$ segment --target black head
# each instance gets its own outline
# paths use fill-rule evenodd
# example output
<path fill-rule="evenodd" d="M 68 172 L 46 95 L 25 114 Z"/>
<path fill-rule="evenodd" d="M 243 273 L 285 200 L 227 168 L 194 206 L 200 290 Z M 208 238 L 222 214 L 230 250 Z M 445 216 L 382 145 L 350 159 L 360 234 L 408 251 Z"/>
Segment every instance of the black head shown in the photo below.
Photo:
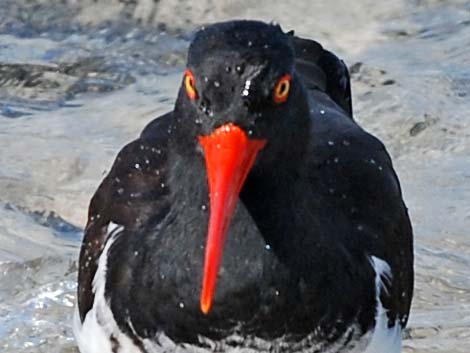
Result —
<path fill-rule="evenodd" d="M 195 158 L 204 155 L 210 195 L 210 211 L 205 260 L 203 287 L 201 295 L 201 310 L 207 314 L 211 308 L 226 233 L 240 192 L 248 175 L 254 166 L 259 169 L 269 169 L 269 165 L 279 159 L 290 160 L 291 154 L 302 145 L 302 136 L 308 132 L 308 104 L 304 88 L 296 76 L 294 62 L 295 57 L 290 35 L 283 32 L 279 26 L 252 21 L 235 21 L 212 25 L 198 32 L 189 49 L 187 67 L 174 111 L 176 147 Z"/>
<path fill-rule="evenodd" d="M 231 122 L 241 127 L 252 137 L 267 139 L 269 145 L 273 139 L 286 137 L 276 137 L 276 131 L 285 132 L 288 126 L 297 124 L 291 120 L 297 116 L 296 111 L 299 105 L 306 106 L 302 87 L 295 74 L 294 59 L 294 51 L 289 34 L 283 32 L 280 26 L 254 21 L 232 21 L 211 25 L 198 31 L 189 49 L 187 68 L 178 97 L 175 114 L 181 120 L 180 124 L 186 137 L 194 137 L 211 133 L 217 127 Z M 188 94 L 188 85 L 194 88 L 194 95 Z"/>

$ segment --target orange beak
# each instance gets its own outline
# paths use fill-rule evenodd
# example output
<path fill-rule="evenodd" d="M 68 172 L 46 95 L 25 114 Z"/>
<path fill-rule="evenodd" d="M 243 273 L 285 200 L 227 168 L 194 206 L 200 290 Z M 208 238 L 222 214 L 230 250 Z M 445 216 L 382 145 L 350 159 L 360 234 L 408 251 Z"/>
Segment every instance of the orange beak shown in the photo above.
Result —
<path fill-rule="evenodd" d="M 248 174 L 252 167 L 258 153 L 266 144 L 265 140 L 249 139 L 244 131 L 236 125 L 230 123 L 217 128 L 209 136 L 199 136 L 199 142 L 204 151 L 210 196 L 210 217 L 205 252 L 205 261 L 200 306 L 202 312 L 207 315 L 211 308 L 215 292 L 217 278 L 220 267 L 226 235 L 235 209 L 239 194 Z"/>

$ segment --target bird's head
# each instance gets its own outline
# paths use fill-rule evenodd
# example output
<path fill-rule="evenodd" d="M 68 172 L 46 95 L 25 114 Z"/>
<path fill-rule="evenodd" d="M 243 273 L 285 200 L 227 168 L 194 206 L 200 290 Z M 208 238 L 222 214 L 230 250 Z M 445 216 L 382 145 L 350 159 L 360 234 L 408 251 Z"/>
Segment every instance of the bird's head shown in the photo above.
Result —
<path fill-rule="evenodd" d="M 253 21 L 233 21 L 213 25 L 200 30 L 196 35 L 189 49 L 187 69 L 184 74 L 174 114 L 179 133 L 187 143 L 200 150 L 204 155 L 210 194 L 210 216 L 205 255 L 205 261 L 201 299 L 201 310 L 207 314 L 211 308 L 226 234 L 243 184 L 254 165 L 272 162 L 280 154 L 290 152 L 281 150 L 287 146 L 296 146 L 296 138 L 307 130 L 305 112 L 307 101 L 304 88 L 295 75 L 294 52 L 290 34 L 283 32 L 279 26 Z"/>

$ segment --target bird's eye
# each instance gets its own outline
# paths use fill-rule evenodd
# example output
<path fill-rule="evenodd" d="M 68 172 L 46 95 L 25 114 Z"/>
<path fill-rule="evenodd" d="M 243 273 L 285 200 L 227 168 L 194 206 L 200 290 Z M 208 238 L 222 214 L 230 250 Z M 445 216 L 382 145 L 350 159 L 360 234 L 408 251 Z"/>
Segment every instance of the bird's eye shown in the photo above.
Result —
<path fill-rule="evenodd" d="M 184 84 L 186 92 L 188 96 L 191 100 L 193 100 L 197 99 L 197 91 L 195 85 L 195 78 L 192 72 L 188 69 L 185 71 L 184 78 Z"/>
<path fill-rule="evenodd" d="M 273 99 L 276 104 L 280 104 L 285 102 L 288 98 L 291 84 L 291 75 L 287 74 L 283 76 L 277 81 L 277 82 L 274 89 L 273 95 Z"/>

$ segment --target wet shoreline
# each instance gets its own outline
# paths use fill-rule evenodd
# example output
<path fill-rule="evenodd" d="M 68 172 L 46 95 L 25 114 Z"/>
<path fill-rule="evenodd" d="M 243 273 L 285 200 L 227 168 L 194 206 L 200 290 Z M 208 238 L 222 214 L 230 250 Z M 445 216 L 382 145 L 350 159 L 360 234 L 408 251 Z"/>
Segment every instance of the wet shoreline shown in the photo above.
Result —
<path fill-rule="evenodd" d="M 464 1 L 442 2 L 436 0 L 403 2 L 397 1 L 379 4 L 368 0 L 352 3 L 341 0 L 316 3 L 284 1 L 268 7 L 265 0 L 256 1 L 245 0 L 238 3 L 202 1 L 198 8 L 187 1 L 142 1 L 122 3 L 118 1 L 21 1 L 6 0 L 0 23 L 0 349 L 4 352 L 75 352 L 71 329 L 72 304 L 75 296 L 76 258 L 89 200 L 120 148 L 133 139 L 151 119 L 171 109 L 184 66 L 185 52 L 193 31 L 198 25 L 228 18 L 254 18 L 279 21 L 285 30 L 295 28 L 297 33 L 319 40 L 325 47 L 336 51 L 351 67 L 354 112 L 361 125 L 382 139 L 393 156 L 413 222 L 416 239 L 416 291 L 404 352 L 466 353 L 470 344 L 470 245 L 468 234 L 470 222 L 470 77 L 470 4 Z"/>

